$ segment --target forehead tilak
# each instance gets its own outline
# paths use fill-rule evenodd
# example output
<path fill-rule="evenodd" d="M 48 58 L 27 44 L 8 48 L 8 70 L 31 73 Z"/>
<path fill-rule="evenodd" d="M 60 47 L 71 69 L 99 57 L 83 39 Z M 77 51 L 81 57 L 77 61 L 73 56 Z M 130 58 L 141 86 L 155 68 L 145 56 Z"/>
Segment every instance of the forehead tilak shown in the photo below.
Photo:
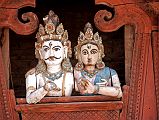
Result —
<path fill-rule="evenodd" d="M 87 48 L 90 49 L 91 49 L 91 45 L 89 44 L 87 44 Z"/>

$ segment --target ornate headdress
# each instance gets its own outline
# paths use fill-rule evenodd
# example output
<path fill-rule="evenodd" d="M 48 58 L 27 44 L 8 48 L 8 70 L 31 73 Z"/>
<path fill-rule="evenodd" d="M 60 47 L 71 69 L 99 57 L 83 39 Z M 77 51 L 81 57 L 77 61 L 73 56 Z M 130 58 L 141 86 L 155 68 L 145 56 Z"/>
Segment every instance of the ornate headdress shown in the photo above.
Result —
<path fill-rule="evenodd" d="M 35 52 L 36 58 L 38 58 L 39 60 L 39 62 L 36 68 L 37 70 L 37 74 L 42 71 L 45 71 L 46 67 L 43 60 L 40 59 L 40 57 L 39 48 L 41 48 L 43 42 L 49 40 L 57 40 L 62 41 L 60 42 L 64 45 L 62 46 L 67 46 L 68 48 L 67 54 L 63 61 L 62 66 L 64 70 L 68 71 L 72 71 L 72 67 L 70 62 L 69 59 L 68 57 L 67 59 L 67 55 L 69 57 L 71 57 L 72 53 L 71 47 L 71 43 L 68 39 L 68 34 L 67 30 L 64 30 L 63 25 L 62 23 L 59 23 L 59 19 L 57 15 L 51 10 L 50 10 L 48 15 L 45 15 L 47 16 L 43 18 L 44 23 L 44 27 L 41 23 L 39 26 L 39 29 L 36 35 L 37 41 L 36 43 L 35 41 L 35 49 L 36 47 Z"/>
<path fill-rule="evenodd" d="M 39 26 L 39 29 L 36 35 L 37 41 L 38 42 L 42 42 L 46 40 L 61 40 L 63 43 L 67 41 L 68 39 L 68 34 L 67 30 L 64 30 L 63 25 L 62 23 L 59 23 L 59 19 L 57 15 L 51 10 L 50 10 L 48 15 L 47 16 L 43 18 L 44 23 L 44 27 L 41 23 Z"/>
<path fill-rule="evenodd" d="M 85 34 L 82 32 L 80 32 L 80 34 L 78 38 L 78 44 L 82 45 L 86 43 L 90 43 L 88 42 L 94 43 L 98 45 L 98 44 L 102 44 L 102 39 L 103 38 L 99 37 L 99 35 L 97 31 L 93 36 L 93 29 L 90 23 L 88 22 L 85 26 L 84 30 Z"/>
<path fill-rule="evenodd" d="M 75 46 L 75 55 L 77 60 L 78 58 L 78 64 L 76 66 L 77 70 L 79 66 L 80 68 L 81 63 L 81 59 L 80 52 L 82 46 L 88 43 L 91 43 L 97 45 L 100 53 L 100 61 L 99 59 L 100 63 L 105 64 L 102 62 L 102 58 L 106 55 L 104 55 L 104 47 L 102 43 L 102 38 L 100 37 L 98 32 L 97 31 L 94 35 L 93 32 L 93 30 L 92 25 L 88 22 L 85 26 L 84 30 L 84 34 L 83 32 L 80 32 L 80 34 L 78 38 L 78 44 L 79 45 Z M 102 66 L 104 66 L 103 64 Z"/>
<path fill-rule="evenodd" d="M 38 49 L 41 47 L 41 43 L 45 42 L 43 41 L 52 40 L 57 40 L 61 41 L 64 46 L 68 46 L 68 55 L 70 58 L 72 54 L 71 47 L 71 43 L 68 39 L 68 34 L 67 30 L 64 30 L 63 25 L 62 23 L 59 23 L 59 19 L 57 15 L 51 10 L 50 10 L 48 15 L 46 15 L 43 19 L 44 23 L 44 27 L 41 23 L 39 26 L 39 27 L 38 31 L 36 35 L 37 41 L 35 45 L 35 48 Z M 37 53 L 35 53 L 37 58 L 39 58 Z"/>

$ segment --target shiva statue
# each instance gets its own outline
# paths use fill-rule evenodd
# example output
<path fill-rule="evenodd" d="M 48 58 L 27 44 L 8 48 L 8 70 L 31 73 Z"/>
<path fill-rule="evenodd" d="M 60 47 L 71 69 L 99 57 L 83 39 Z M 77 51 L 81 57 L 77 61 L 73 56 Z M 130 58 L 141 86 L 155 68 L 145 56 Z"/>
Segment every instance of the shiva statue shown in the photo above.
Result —
<path fill-rule="evenodd" d="M 36 43 L 35 41 L 35 55 L 38 60 L 38 63 L 35 68 L 34 68 L 27 72 L 25 76 L 26 80 L 26 100 L 28 104 L 34 103 L 34 104 L 40 101 L 45 96 L 69 96 L 71 95 L 74 84 L 73 73 L 73 69 L 71 64 L 69 58 L 72 54 L 71 47 L 71 43 L 68 39 L 68 34 L 67 30 L 64 30 L 63 25 L 62 23 L 59 23 L 59 19 L 57 15 L 52 11 L 49 11 L 49 14 L 45 17 L 43 19 L 44 23 L 44 27 L 41 23 L 39 26 L 39 29 L 36 35 L 37 41 Z"/>
<path fill-rule="evenodd" d="M 93 29 L 90 23 L 85 24 L 84 33 L 82 32 L 80 32 L 80 34 L 78 38 L 78 44 L 79 45 L 75 46 L 75 55 L 78 62 L 75 66 L 74 70 L 75 86 L 76 91 L 80 92 L 81 95 L 97 95 L 95 94 L 110 96 L 120 98 L 122 97 L 122 92 L 119 79 L 116 71 L 115 70 L 105 66 L 105 64 L 102 60 L 102 59 L 105 55 L 104 54 L 104 47 L 102 43 L 102 38 L 100 37 L 98 32 L 97 31 L 94 35 L 93 33 Z"/>

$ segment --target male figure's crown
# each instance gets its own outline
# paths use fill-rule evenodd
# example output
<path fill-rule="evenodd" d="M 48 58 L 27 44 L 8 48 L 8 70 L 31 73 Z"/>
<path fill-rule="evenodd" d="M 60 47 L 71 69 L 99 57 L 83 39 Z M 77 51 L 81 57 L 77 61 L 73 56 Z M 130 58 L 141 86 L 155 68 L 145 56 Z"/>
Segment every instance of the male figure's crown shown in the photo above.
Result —
<path fill-rule="evenodd" d="M 67 30 L 64 30 L 63 25 L 62 23 L 59 23 L 59 19 L 57 15 L 51 10 L 50 10 L 48 15 L 45 15 L 47 16 L 43 18 L 44 23 L 44 27 L 41 23 L 39 26 L 39 29 L 36 35 L 37 41 L 37 42 L 41 42 L 47 40 L 59 40 L 63 41 L 63 42 L 68 40 L 68 34 Z"/>

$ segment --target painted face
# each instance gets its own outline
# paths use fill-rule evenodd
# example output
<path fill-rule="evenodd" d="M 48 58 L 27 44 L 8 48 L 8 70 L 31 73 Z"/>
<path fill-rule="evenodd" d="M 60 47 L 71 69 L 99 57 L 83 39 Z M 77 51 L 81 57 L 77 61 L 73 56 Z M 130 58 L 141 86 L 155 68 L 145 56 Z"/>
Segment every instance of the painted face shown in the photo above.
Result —
<path fill-rule="evenodd" d="M 97 46 L 89 43 L 90 44 L 83 45 L 81 48 L 81 55 L 82 61 L 84 64 L 85 65 L 89 65 L 94 66 L 97 62 L 99 54 L 99 51 Z"/>
<path fill-rule="evenodd" d="M 42 43 L 42 48 L 40 50 L 42 59 L 44 60 L 47 65 L 56 65 L 61 64 L 62 61 L 64 57 L 64 48 L 61 42 L 59 41 L 50 40 L 48 41 L 44 41 L 43 45 Z"/>

